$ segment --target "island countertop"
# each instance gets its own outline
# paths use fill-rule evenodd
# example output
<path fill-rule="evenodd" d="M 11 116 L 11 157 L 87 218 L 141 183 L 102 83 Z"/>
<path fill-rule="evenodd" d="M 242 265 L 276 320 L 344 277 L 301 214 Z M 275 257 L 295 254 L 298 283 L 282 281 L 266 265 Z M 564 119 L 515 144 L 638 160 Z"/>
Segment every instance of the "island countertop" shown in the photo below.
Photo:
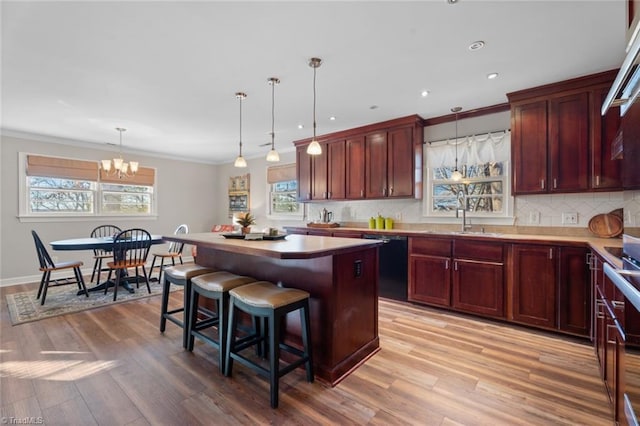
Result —
<path fill-rule="evenodd" d="M 369 240 L 354 238 L 336 238 L 320 236 L 288 235 L 283 239 L 273 240 L 259 240 L 229 239 L 218 233 L 204 232 L 206 233 L 198 233 L 175 235 L 166 235 L 162 237 L 166 241 L 172 241 L 235 253 L 262 256 L 280 259 L 310 259 L 347 253 L 382 244 L 380 240 Z"/>

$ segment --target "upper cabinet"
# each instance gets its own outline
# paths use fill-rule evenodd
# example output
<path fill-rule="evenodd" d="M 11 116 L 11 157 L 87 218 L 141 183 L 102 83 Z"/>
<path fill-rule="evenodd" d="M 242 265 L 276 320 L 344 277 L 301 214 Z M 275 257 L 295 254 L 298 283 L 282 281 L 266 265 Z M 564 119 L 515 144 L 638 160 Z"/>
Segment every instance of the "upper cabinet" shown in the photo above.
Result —
<path fill-rule="evenodd" d="M 310 156 L 306 154 L 306 147 L 311 139 L 294 142 L 297 150 L 299 201 L 341 200 L 345 199 L 422 198 L 422 158 L 423 126 L 421 117 L 416 115 L 318 137 L 323 149 L 322 155 Z"/>
<path fill-rule="evenodd" d="M 612 82 L 616 71 L 607 72 L 507 94 L 511 105 L 512 151 L 512 190 L 514 194 L 561 193 L 622 189 L 620 177 L 621 164 L 619 160 L 611 159 L 611 148 L 619 123 L 619 111 L 613 109 L 604 117 L 600 116 L 598 105 L 601 105 L 604 87 Z"/>

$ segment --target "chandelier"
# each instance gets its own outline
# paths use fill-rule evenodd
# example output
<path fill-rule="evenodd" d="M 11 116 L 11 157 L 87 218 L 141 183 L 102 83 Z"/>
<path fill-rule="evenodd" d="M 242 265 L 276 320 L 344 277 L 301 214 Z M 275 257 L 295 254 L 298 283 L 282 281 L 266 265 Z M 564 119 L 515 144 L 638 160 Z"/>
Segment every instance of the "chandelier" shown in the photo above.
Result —
<path fill-rule="evenodd" d="M 109 175 L 116 175 L 120 179 L 131 176 L 133 176 L 137 173 L 139 164 L 138 162 L 134 161 L 125 162 L 122 156 L 122 133 L 127 129 L 119 127 L 115 129 L 119 132 L 119 157 L 105 160 L 101 160 L 102 169 Z"/>

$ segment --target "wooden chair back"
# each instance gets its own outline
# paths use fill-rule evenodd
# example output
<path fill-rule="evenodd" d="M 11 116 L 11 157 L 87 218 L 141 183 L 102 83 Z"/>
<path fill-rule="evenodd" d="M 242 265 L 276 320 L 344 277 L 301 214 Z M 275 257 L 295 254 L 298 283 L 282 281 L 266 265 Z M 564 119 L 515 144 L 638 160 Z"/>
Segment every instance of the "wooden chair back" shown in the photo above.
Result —
<path fill-rule="evenodd" d="M 90 236 L 93 238 L 98 238 L 113 237 L 122 231 L 118 226 L 112 225 L 100 225 L 92 230 Z M 102 256 L 111 253 L 110 250 L 98 249 L 93 249 L 94 256 Z"/>
<path fill-rule="evenodd" d="M 130 228 L 122 231 L 115 236 L 113 246 L 113 253 L 115 266 L 119 269 L 144 265 L 146 261 L 151 245 L 151 236 L 149 232 L 143 229 L 137 228 Z"/>
<path fill-rule="evenodd" d="M 48 253 L 44 245 L 35 230 L 31 231 L 34 240 L 37 253 L 41 270 L 54 269 L 55 265 L 52 259 Z"/>
<path fill-rule="evenodd" d="M 168 251 L 169 253 L 180 254 L 182 253 L 184 247 L 184 243 L 172 242 L 169 244 Z M 188 234 L 189 230 L 188 231 L 188 226 L 185 224 L 180 224 L 176 229 L 174 233 L 174 235 L 184 234 Z"/>

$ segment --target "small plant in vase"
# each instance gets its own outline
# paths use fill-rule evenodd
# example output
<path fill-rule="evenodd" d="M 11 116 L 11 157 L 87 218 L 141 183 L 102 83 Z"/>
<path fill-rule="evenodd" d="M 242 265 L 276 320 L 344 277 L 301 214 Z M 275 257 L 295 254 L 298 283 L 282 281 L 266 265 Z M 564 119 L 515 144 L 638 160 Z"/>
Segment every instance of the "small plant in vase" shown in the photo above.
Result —
<path fill-rule="evenodd" d="M 237 218 L 235 222 L 241 226 L 241 230 L 242 234 L 247 234 L 249 233 L 251 229 L 251 225 L 255 225 L 255 217 L 250 214 L 250 212 L 245 212 L 247 213 L 240 214 Z"/>

